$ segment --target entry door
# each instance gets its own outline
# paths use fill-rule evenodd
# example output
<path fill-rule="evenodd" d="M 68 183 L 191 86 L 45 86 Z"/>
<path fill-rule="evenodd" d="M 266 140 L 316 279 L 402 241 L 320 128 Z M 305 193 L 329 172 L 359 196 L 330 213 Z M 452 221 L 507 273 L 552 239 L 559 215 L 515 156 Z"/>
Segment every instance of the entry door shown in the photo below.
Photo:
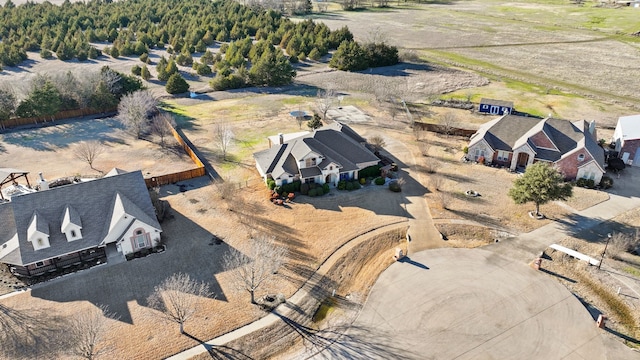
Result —
<path fill-rule="evenodd" d="M 626 164 L 627 164 L 630 156 L 630 153 L 626 152 L 624 152 L 622 158 L 623 162 Z"/>

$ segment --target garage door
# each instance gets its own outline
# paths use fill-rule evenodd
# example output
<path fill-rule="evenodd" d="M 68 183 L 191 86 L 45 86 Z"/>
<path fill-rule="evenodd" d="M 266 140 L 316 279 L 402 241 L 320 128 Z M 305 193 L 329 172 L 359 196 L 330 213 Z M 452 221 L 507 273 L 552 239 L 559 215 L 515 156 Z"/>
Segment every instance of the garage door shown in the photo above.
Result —
<path fill-rule="evenodd" d="M 637 150 L 636 150 L 634 159 L 632 165 L 638 167 L 640 167 L 640 148 L 639 146 Z"/>

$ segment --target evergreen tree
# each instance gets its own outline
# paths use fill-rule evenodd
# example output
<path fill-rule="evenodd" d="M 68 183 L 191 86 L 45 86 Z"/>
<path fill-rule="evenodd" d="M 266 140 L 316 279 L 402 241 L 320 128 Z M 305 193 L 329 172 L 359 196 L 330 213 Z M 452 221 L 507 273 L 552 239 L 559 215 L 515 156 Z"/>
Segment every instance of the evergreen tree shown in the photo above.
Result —
<path fill-rule="evenodd" d="M 184 80 L 180 74 L 176 72 L 176 73 L 172 74 L 167 81 L 165 89 L 170 94 L 176 94 L 183 93 L 189 90 L 189 84 Z"/>

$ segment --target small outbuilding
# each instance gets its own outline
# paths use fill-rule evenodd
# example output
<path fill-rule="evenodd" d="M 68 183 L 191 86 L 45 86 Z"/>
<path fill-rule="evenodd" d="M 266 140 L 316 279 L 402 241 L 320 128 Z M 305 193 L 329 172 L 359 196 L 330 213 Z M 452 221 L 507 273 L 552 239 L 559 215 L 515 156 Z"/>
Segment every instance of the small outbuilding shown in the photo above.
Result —
<path fill-rule="evenodd" d="M 482 98 L 480 102 L 479 108 L 479 112 L 494 115 L 507 115 L 512 113 L 514 107 L 513 102 L 483 98 Z"/>

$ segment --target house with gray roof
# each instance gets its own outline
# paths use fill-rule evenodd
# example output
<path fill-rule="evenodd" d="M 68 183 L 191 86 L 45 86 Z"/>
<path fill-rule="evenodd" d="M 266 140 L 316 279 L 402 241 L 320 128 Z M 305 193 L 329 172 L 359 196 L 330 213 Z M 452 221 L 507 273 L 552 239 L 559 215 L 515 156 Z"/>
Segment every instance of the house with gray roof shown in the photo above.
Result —
<path fill-rule="evenodd" d="M 10 197 L 10 201 L 0 203 L 0 262 L 7 264 L 14 274 L 27 277 L 38 276 L 72 266 L 106 259 L 107 251 L 121 257 L 159 245 L 162 230 L 158 221 L 141 171 L 127 172 L 118 170 L 111 172 L 105 177 L 89 181 L 42 190 Z"/>
<path fill-rule="evenodd" d="M 554 164 L 564 175 L 566 179 L 575 179 L 582 178 L 591 179 L 599 183 L 604 172 L 604 149 L 597 144 L 595 129 L 595 123 L 582 120 L 572 122 L 565 120 L 550 118 L 541 119 L 537 118 L 511 115 L 504 115 L 482 125 L 476 133 L 472 135 L 468 147 L 468 153 L 467 157 L 471 160 L 508 167 L 513 171 L 519 168 L 523 169 L 535 162 L 542 161 Z"/>
<path fill-rule="evenodd" d="M 338 122 L 334 122 L 310 132 L 296 134 L 299 136 L 280 135 L 270 138 L 270 148 L 253 154 L 258 172 L 265 181 L 270 178 L 274 180 L 278 186 L 299 180 L 305 183 L 332 184 L 336 186 L 338 181 L 357 179 L 359 170 L 379 163 L 380 159 L 365 146 L 366 141 L 348 126 Z"/>

